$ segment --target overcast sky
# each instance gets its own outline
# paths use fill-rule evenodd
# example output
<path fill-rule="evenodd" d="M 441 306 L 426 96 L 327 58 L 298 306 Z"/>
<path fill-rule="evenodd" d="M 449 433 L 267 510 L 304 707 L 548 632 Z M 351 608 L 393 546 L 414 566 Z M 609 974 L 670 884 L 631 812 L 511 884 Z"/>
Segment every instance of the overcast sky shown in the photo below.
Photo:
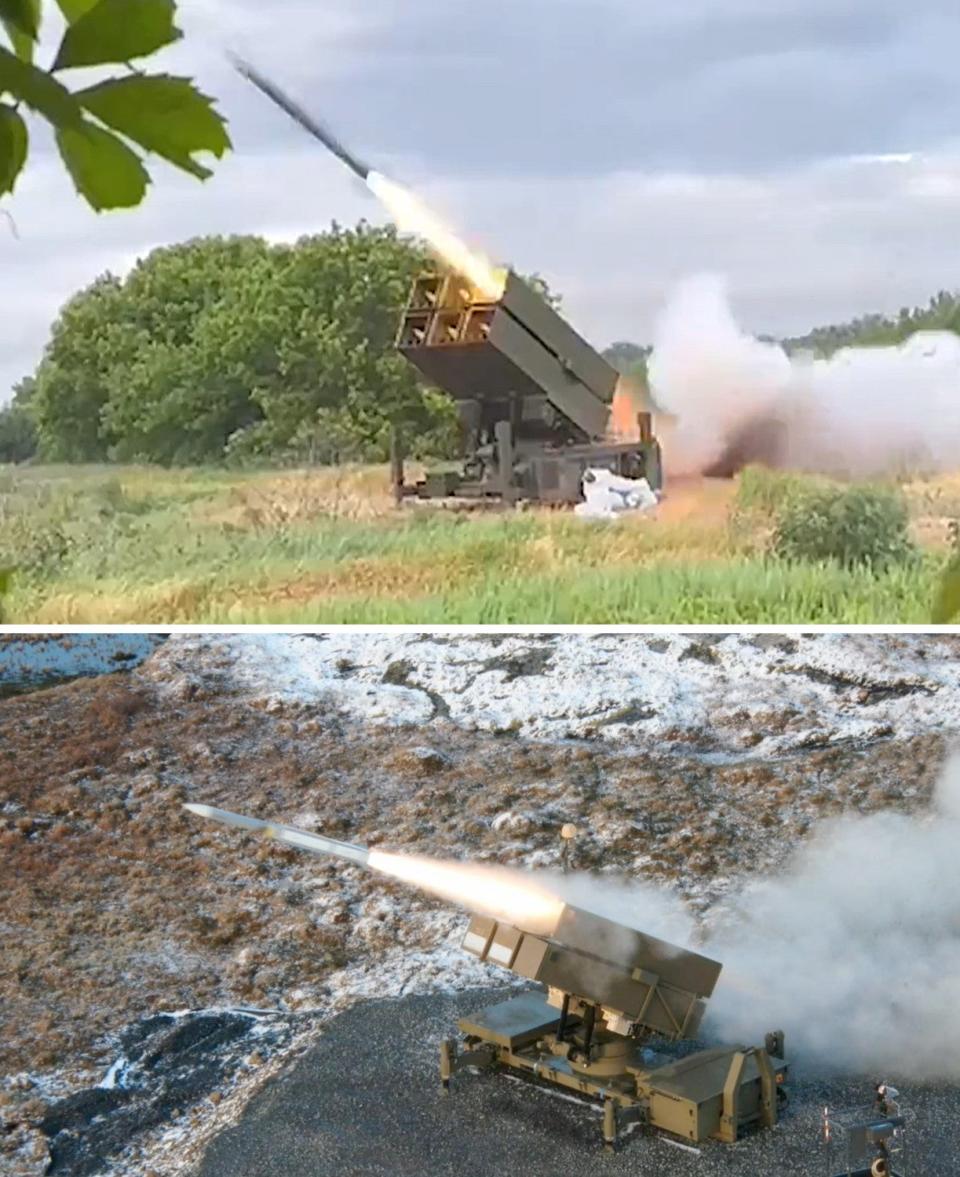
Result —
<path fill-rule="evenodd" d="M 167 69 L 191 73 L 227 114 L 236 151 L 205 185 L 157 162 L 148 201 L 138 210 L 97 216 L 80 201 L 38 129 L 31 161 L 13 199 L 3 200 L 19 236 L 1 220 L 0 401 L 16 379 L 36 368 L 51 322 L 65 298 L 106 270 L 121 272 L 151 248 L 199 234 L 249 232 L 280 239 L 384 214 L 365 188 L 224 64 L 225 47 L 247 56 L 333 125 L 348 144 L 382 171 L 419 189 L 470 241 L 497 259 L 543 273 L 564 296 L 568 313 L 598 347 L 620 338 L 649 341 L 658 310 L 677 279 L 705 269 L 727 275 L 738 318 L 753 331 L 788 334 L 871 310 L 893 310 L 960 283 L 960 5 L 952 0 L 697 0 L 483 0 L 273 0 L 180 0 L 185 41 L 164 55 Z"/>

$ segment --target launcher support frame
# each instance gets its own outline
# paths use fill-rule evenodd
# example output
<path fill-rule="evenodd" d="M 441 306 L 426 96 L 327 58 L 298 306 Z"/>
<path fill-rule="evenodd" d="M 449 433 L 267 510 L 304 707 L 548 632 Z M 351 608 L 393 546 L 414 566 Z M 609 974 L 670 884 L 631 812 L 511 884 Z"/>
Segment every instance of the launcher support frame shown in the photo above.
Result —
<path fill-rule="evenodd" d="M 616 1149 L 625 1126 L 634 1125 L 695 1144 L 710 1138 L 731 1144 L 752 1128 L 772 1127 L 777 1121 L 777 1094 L 789 1068 L 783 1059 L 770 1057 L 764 1047 L 729 1047 L 698 1051 L 678 1060 L 663 1055 L 650 1059 L 650 1050 L 633 1041 L 624 1068 L 613 1073 L 604 1070 L 604 1057 L 583 1060 L 592 1036 L 595 1050 L 619 1038 L 603 1028 L 589 1032 L 589 1018 L 566 1014 L 548 1004 L 543 993 L 532 990 L 459 1020 L 462 1039 L 444 1039 L 440 1046 L 440 1078 L 443 1091 L 450 1091 L 452 1079 L 462 1071 L 476 1069 L 503 1071 L 538 1085 L 557 1088 L 602 1111 L 602 1141 L 605 1149 Z"/>

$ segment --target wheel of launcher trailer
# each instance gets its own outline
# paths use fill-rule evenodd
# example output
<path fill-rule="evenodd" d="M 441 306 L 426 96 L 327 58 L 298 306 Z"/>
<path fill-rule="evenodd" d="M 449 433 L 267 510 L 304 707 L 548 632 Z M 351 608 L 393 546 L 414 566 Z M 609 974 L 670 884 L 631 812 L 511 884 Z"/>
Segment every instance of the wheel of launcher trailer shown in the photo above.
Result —
<path fill-rule="evenodd" d="M 878 1157 L 873 1161 L 870 1171 L 871 1177 L 890 1177 L 890 1170 L 889 1161 L 883 1157 Z"/>

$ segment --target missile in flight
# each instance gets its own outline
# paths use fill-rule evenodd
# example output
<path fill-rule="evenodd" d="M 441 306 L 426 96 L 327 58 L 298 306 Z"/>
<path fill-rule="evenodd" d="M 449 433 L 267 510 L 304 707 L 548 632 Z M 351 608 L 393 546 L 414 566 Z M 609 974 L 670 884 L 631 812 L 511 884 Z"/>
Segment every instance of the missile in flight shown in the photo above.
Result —
<path fill-rule="evenodd" d="M 292 827 L 268 822 L 203 804 L 185 803 L 184 808 L 194 814 L 277 841 L 298 849 L 321 855 L 327 855 L 345 860 L 363 867 L 369 867 L 369 850 L 365 847 L 350 844 Z"/>
<path fill-rule="evenodd" d="M 365 183 L 372 169 L 350 152 L 331 130 L 306 111 L 275 84 L 250 64 L 235 55 L 229 57 L 238 72 L 269 98 L 323 145 Z"/>

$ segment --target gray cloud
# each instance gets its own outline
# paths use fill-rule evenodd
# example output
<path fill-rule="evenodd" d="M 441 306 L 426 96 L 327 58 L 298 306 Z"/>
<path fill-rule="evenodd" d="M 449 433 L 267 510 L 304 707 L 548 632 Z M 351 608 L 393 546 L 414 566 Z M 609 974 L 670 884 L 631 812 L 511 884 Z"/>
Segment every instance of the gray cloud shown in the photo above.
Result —
<path fill-rule="evenodd" d="M 352 138 L 371 150 L 423 156 L 441 171 L 582 174 L 620 168 L 680 166 L 696 170 L 768 167 L 851 150 L 879 151 L 928 145 L 956 126 L 960 102 L 953 74 L 960 19 L 938 0 L 925 0 L 908 10 L 887 0 L 789 0 L 773 5 L 735 1 L 673 4 L 666 13 L 625 0 L 523 0 L 495 0 L 452 8 L 443 0 L 368 0 L 363 9 L 365 24 L 353 26 L 337 59 L 337 78 L 316 79 L 316 57 L 298 50 L 290 59 L 277 41 L 265 44 L 258 58 L 285 74 Z"/>

